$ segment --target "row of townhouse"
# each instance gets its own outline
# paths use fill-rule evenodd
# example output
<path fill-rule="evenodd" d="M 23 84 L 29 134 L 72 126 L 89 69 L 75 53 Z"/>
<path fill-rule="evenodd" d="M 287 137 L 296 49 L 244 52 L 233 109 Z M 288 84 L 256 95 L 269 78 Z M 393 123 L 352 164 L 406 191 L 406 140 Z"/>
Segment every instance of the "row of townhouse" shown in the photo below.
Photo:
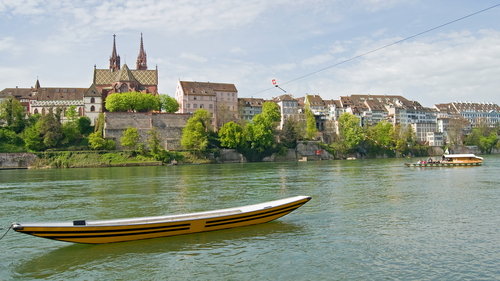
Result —
<path fill-rule="evenodd" d="M 227 122 L 239 120 L 250 120 L 256 115 L 262 112 L 262 106 L 267 101 L 274 102 L 279 106 L 282 118 L 279 127 L 283 128 L 286 121 L 291 118 L 298 120 L 304 120 L 304 107 L 309 106 L 316 118 L 316 126 L 320 132 L 330 130 L 332 126 L 326 126 L 327 122 L 333 123 L 338 134 L 337 121 L 341 114 L 348 113 L 355 115 L 360 119 L 360 125 L 373 125 L 385 120 L 394 124 L 411 125 L 419 141 L 435 145 L 442 145 L 453 117 L 467 120 L 469 124 L 466 131 L 480 124 L 495 125 L 500 122 L 500 107 L 492 103 L 455 102 L 443 104 L 437 104 L 432 108 L 424 107 L 416 101 L 411 101 L 399 95 L 358 95 L 342 96 L 337 100 L 325 100 L 319 95 L 306 95 L 297 99 L 287 94 L 268 100 L 257 98 L 239 98 L 236 86 L 228 83 L 194 82 L 178 80 L 174 97 L 180 105 L 178 113 L 192 113 L 200 108 L 208 110 L 211 114 L 213 127 L 217 129 Z M 64 110 L 73 105 L 77 108 L 79 115 L 90 117 L 92 124 L 97 120 L 98 114 L 105 111 L 105 100 L 110 94 L 134 91 L 158 95 L 158 68 L 148 71 L 146 54 L 143 45 L 143 39 L 141 33 L 140 48 L 135 70 L 130 69 L 126 64 L 121 65 L 116 49 L 116 40 L 114 36 L 109 69 L 94 69 L 93 80 L 89 88 L 68 87 L 41 87 L 39 80 L 31 88 L 6 88 L 0 92 L 0 100 L 13 97 L 19 100 L 27 112 L 44 114 L 59 107 Z"/>

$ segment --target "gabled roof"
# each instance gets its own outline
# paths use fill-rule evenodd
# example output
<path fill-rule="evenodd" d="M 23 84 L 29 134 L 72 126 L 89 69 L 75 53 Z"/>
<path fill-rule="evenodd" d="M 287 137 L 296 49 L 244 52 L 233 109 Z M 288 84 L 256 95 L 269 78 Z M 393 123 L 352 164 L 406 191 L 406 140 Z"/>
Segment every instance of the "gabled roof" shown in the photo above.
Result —
<path fill-rule="evenodd" d="M 157 74 L 157 70 L 130 70 L 125 63 L 121 70 L 114 71 L 107 69 L 94 69 L 94 79 L 93 81 L 95 85 L 110 85 L 115 82 L 122 81 L 135 81 L 142 85 L 158 85 Z"/>
<path fill-rule="evenodd" d="M 283 95 L 282 95 L 278 97 L 273 98 L 274 103 L 275 102 L 288 101 L 296 101 L 291 95 L 285 94 Z"/>
<path fill-rule="evenodd" d="M 188 94 L 201 95 L 215 95 L 215 92 L 238 92 L 234 84 L 219 83 L 203 82 L 199 82 L 179 81 L 180 84 L 184 93 Z"/>
<path fill-rule="evenodd" d="M 125 63 L 122 68 L 118 71 L 117 72 L 117 77 L 115 83 L 116 81 L 125 82 L 138 82 L 134 76 L 131 71 Z"/>
<path fill-rule="evenodd" d="M 324 106 L 325 104 L 322 98 L 318 95 L 307 95 L 307 99 L 308 99 L 310 107 L 311 106 Z"/>
<path fill-rule="evenodd" d="M 34 89 L 30 88 L 19 88 L 15 87 L 17 88 L 5 88 L 4 90 L 0 91 L 0 98 L 15 97 L 16 99 L 25 98 L 30 98 L 32 93 Z"/>
<path fill-rule="evenodd" d="M 84 92 L 84 96 L 87 97 L 101 97 L 101 95 L 99 91 L 95 85 L 96 84 L 93 84 Z"/>
<path fill-rule="evenodd" d="M 45 87 L 41 87 L 36 94 L 36 98 L 38 101 L 53 100 L 83 100 L 84 93 L 87 91 L 87 88 L 69 88 L 53 87 L 49 88 Z"/>
<path fill-rule="evenodd" d="M 245 107 L 262 107 L 265 101 L 264 99 L 256 98 L 240 98 L 239 100 L 241 104 Z"/>

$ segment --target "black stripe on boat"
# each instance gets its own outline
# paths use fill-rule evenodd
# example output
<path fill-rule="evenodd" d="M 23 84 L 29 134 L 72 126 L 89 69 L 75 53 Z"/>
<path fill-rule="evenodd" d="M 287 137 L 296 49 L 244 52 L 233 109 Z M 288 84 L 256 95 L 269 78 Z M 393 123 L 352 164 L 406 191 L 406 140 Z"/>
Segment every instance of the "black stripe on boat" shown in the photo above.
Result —
<path fill-rule="evenodd" d="M 116 232 L 137 231 L 147 230 L 158 229 L 166 228 L 189 227 L 191 223 L 186 223 L 184 224 L 180 224 L 163 226 L 149 227 L 134 228 L 116 229 L 107 230 L 103 229 L 97 230 L 80 230 L 60 231 L 19 231 L 21 232 L 29 234 L 49 234 L 54 233 L 52 234 L 63 233 L 77 233 L 79 234 L 88 233 L 107 232 L 105 233 L 112 232 Z"/>
<path fill-rule="evenodd" d="M 186 227 L 182 228 L 166 229 L 153 231 L 135 232 L 131 233 L 129 232 L 116 234 L 118 233 L 104 234 L 105 233 L 99 234 L 100 232 L 99 231 L 95 232 L 95 231 L 90 233 L 96 233 L 96 235 L 78 235 L 80 236 L 69 235 L 67 235 L 72 233 L 59 233 L 57 233 L 61 235 L 55 236 L 41 236 L 37 235 L 37 232 L 30 233 L 26 232 L 25 233 L 45 238 L 58 240 L 63 239 L 88 238 L 87 239 L 95 238 L 108 237 L 128 236 L 139 235 L 158 233 L 167 232 L 179 231 L 184 230 L 188 230 L 191 228 L 189 227 Z M 66 234 L 66 236 L 62 235 Z"/>
<path fill-rule="evenodd" d="M 263 218 L 278 215 L 284 213 L 288 213 L 293 211 L 305 203 L 299 203 L 294 205 L 293 205 L 278 209 L 277 209 L 267 212 L 255 214 L 230 218 L 224 219 L 215 220 L 207 221 L 206 223 L 206 227 L 212 227 L 216 226 L 232 224 L 237 223 L 249 221 Z"/>

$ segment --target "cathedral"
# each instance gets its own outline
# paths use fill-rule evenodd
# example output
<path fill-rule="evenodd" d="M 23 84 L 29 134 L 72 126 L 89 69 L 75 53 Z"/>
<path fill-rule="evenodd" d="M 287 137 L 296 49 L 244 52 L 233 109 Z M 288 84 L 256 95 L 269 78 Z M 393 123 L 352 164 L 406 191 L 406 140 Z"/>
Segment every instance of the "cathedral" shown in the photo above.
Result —
<path fill-rule="evenodd" d="M 6 88 L 0 92 L 0 101 L 4 98 L 11 96 L 19 100 L 26 110 L 33 114 L 39 113 L 43 115 L 51 109 L 61 107 L 65 110 L 72 105 L 76 106 L 79 115 L 89 117 L 93 125 L 98 117 L 99 113 L 105 112 L 105 101 L 108 96 L 113 93 L 132 92 L 150 93 L 154 95 L 158 95 L 157 84 L 158 86 L 158 70 L 148 70 L 146 53 L 144 49 L 143 38 L 141 32 L 139 52 L 136 63 L 136 69 L 132 70 L 125 64 L 121 65 L 119 56 L 116 49 L 116 35 L 113 35 L 113 43 L 109 69 L 97 69 L 94 65 L 94 72 L 92 84 L 89 88 L 65 87 L 42 87 L 38 79 L 32 88 Z"/>
<path fill-rule="evenodd" d="M 113 93 L 132 92 L 150 93 L 154 95 L 158 95 L 157 89 L 158 79 L 158 73 L 157 69 L 153 70 L 148 70 L 147 61 L 147 56 L 144 47 L 142 34 L 141 32 L 140 48 L 136 63 L 136 70 L 131 70 L 126 64 L 120 65 L 120 57 L 117 52 L 116 47 L 116 37 L 114 34 L 112 53 L 110 59 L 109 69 L 96 69 L 94 65 L 93 85 L 98 90 L 102 97 L 104 103 L 107 96 Z"/>

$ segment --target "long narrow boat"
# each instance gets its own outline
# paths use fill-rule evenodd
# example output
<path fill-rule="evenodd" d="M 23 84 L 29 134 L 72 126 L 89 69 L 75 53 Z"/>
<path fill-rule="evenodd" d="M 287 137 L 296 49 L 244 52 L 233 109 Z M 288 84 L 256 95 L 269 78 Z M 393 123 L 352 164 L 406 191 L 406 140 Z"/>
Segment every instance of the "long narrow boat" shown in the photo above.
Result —
<path fill-rule="evenodd" d="M 70 222 L 40 223 L 13 223 L 11 227 L 15 231 L 40 237 L 62 241 L 78 243 L 96 244 L 120 242 L 169 236 L 217 230 L 245 226 L 269 222 L 290 213 L 310 200 L 310 196 L 297 196 L 284 199 L 240 207 L 201 212 L 177 215 L 108 220 L 77 220 Z"/>
<path fill-rule="evenodd" d="M 472 154 L 446 154 L 442 156 L 441 160 L 421 161 L 417 163 L 405 163 L 406 166 L 411 167 L 432 167 L 455 166 L 478 166 L 482 165 L 483 158 Z"/>

